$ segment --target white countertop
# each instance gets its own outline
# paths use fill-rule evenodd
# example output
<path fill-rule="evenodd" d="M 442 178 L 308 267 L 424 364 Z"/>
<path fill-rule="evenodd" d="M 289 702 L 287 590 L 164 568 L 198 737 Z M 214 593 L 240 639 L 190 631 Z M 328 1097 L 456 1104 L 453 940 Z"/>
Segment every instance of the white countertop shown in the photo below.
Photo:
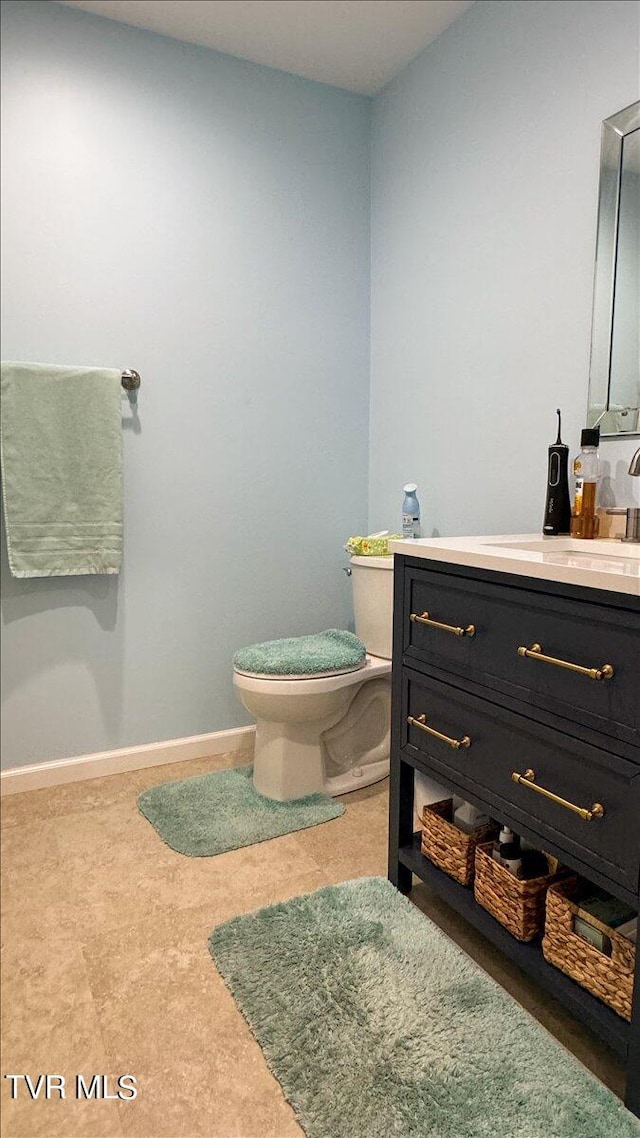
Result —
<path fill-rule="evenodd" d="M 389 547 L 392 552 L 426 560 L 432 560 L 530 577 L 640 596 L 640 544 L 626 543 L 616 540 L 581 540 L 566 536 L 544 537 L 538 534 L 522 535 L 497 535 L 391 541 Z"/>

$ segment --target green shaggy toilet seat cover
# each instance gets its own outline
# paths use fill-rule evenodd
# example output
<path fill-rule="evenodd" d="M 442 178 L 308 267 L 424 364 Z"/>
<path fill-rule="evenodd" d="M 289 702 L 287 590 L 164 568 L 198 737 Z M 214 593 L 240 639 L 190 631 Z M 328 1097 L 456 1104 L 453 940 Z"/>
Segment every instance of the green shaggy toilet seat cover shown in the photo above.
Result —
<path fill-rule="evenodd" d="M 364 643 L 350 631 L 332 629 L 317 634 L 275 640 L 256 644 L 239 650 L 234 657 L 234 667 L 240 671 L 260 675 L 287 676 L 300 676 L 337 671 L 355 670 L 365 664 L 366 650 Z"/>

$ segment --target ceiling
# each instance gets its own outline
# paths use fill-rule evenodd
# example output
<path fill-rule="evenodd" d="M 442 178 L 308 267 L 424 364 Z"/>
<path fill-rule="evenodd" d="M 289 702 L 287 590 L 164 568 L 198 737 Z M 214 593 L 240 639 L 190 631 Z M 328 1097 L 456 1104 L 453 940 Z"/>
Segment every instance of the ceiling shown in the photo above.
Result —
<path fill-rule="evenodd" d="M 58 0 L 65 5 L 216 50 L 361 94 L 374 95 L 473 4 L 473 0 Z"/>

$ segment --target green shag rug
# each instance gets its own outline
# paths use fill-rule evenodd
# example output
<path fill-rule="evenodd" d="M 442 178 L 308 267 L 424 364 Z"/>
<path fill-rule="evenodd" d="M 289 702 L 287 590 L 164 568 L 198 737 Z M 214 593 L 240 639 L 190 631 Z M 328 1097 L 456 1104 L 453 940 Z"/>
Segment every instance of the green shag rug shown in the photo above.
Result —
<path fill-rule="evenodd" d="M 639 1138 L 640 1122 L 525 1011 L 384 878 L 360 878 L 235 918 L 215 928 L 209 940 L 211 954 L 309 1138 L 578 1138 Z"/>
<path fill-rule="evenodd" d="M 193 857 L 212 856 L 277 837 L 333 819 L 344 813 L 344 806 L 327 795 L 320 793 L 285 802 L 274 801 L 259 794 L 254 788 L 252 780 L 253 767 L 247 765 L 153 786 L 139 795 L 138 805 L 141 812 L 153 826 L 165 843 L 178 852 Z"/>

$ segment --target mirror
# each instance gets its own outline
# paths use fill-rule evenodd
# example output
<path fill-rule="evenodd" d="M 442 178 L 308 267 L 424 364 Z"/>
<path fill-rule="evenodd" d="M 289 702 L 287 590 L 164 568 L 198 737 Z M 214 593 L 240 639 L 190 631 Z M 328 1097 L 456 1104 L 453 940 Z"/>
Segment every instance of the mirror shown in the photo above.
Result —
<path fill-rule="evenodd" d="M 595 270 L 590 373 L 587 426 L 599 425 L 602 437 L 640 433 L 640 101 L 606 119 L 602 125 L 600 181 Z"/>

